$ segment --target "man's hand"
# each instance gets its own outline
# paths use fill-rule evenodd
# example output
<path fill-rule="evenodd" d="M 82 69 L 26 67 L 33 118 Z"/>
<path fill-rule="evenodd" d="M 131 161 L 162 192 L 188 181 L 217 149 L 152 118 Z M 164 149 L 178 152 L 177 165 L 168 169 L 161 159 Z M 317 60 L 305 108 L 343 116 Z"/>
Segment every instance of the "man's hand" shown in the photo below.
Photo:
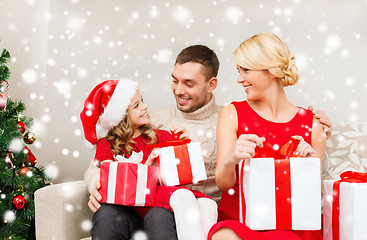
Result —
<path fill-rule="evenodd" d="M 89 198 L 88 207 L 89 207 L 91 211 L 96 212 L 101 206 L 102 205 L 98 202 L 102 199 L 102 197 L 98 191 L 99 190 L 101 186 L 100 181 L 97 181 L 95 185 L 95 188 L 92 189 L 92 192 Z"/>
<path fill-rule="evenodd" d="M 332 123 L 329 119 L 327 115 L 326 115 L 324 111 L 318 110 L 314 110 L 313 106 L 309 106 L 308 109 L 309 110 L 311 110 L 316 118 L 319 119 L 320 123 L 321 123 L 325 126 L 323 126 L 328 138 L 331 136 L 332 128 Z"/>

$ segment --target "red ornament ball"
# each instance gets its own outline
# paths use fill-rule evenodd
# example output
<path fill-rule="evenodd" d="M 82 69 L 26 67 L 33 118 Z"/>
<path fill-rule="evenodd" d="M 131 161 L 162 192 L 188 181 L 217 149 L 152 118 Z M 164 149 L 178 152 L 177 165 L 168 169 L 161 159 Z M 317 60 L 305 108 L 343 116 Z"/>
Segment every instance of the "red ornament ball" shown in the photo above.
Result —
<path fill-rule="evenodd" d="M 25 132 L 26 128 L 26 126 L 23 122 L 19 121 L 18 120 L 17 126 L 18 124 L 18 129 L 20 130 L 22 134 Z"/>
<path fill-rule="evenodd" d="M 21 174 L 25 174 L 25 175 L 31 170 L 27 167 L 23 167 L 21 168 L 19 173 Z"/>
<path fill-rule="evenodd" d="M 22 195 L 19 195 L 15 196 L 12 200 L 12 207 L 15 209 L 19 210 L 23 209 L 27 201 L 25 197 Z"/>

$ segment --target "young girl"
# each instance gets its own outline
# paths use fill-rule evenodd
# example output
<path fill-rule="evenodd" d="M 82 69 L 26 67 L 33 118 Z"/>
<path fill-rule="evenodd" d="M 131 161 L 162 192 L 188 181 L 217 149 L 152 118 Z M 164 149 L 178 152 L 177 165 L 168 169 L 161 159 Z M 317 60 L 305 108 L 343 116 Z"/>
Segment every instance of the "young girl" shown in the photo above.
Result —
<path fill-rule="evenodd" d="M 146 104 L 145 104 L 139 91 L 137 82 L 125 79 L 123 80 L 110 80 L 101 83 L 94 88 L 86 100 L 81 115 L 86 141 L 96 145 L 95 164 L 105 161 L 127 161 L 142 164 L 152 165 L 159 152 L 147 145 L 163 143 L 173 139 L 171 134 L 164 130 L 155 129 L 151 126 Z M 217 207 L 215 202 L 202 193 L 181 187 L 158 186 L 155 206 L 167 208 L 174 212 L 178 238 L 183 240 L 188 239 L 205 239 L 210 228 L 217 221 Z M 142 218 L 150 208 L 146 207 L 132 207 L 103 204 L 93 217 L 93 227 L 91 233 L 93 237 L 104 239 L 130 239 L 133 232 L 142 228 Z M 98 120 L 103 129 L 108 130 L 106 137 L 97 140 L 96 125 Z M 176 134 L 181 133 L 180 139 L 188 138 L 188 134 L 185 129 L 173 126 L 170 130 Z M 120 218 L 124 218 L 125 226 L 121 228 Z M 118 216 L 115 221 L 110 219 L 118 212 Z"/>

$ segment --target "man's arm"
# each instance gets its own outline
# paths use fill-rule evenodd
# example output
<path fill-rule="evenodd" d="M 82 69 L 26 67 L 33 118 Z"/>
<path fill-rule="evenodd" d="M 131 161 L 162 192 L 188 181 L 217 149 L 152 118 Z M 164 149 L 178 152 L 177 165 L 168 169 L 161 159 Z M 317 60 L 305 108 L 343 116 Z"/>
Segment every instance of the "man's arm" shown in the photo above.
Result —
<path fill-rule="evenodd" d="M 332 123 L 329 119 L 327 115 L 326 115 L 324 111 L 320 110 L 316 110 L 312 107 L 314 106 L 310 106 L 309 105 L 308 110 L 311 110 L 316 118 L 320 121 L 321 124 L 323 124 L 323 128 L 326 133 L 328 139 L 331 135 L 332 129 Z"/>
<path fill-rule="evenodd" d="M 88 188 L 89 192 L 92 193 L 92 189 L 95 188 L 95 183 L 100 180 L 100 169 L 94 165 L 93 161 L 91 161 L 90 166 L 89 164 L 88 168 L 84 174 L 84 179 Z"/>
<path fill-rule="evenodd" d="M 89 208 L 94 212 L 101 206 L 99 202 L 102 198 L 98 191 L 100 187 L 100 169 L 94 165 L 93 160 L 84 174 L 84 179 L 88 188 L 89 192 L 91 193 L 88 204 Z"/>

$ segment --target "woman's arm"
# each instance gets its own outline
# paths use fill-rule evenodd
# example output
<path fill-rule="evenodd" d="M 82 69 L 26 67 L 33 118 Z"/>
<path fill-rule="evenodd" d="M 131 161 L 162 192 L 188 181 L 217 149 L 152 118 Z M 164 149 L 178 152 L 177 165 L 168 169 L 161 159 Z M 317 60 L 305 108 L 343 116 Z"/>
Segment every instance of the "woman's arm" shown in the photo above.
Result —
<path fill-rule="evenodd" d="M 325 147 L 326 145 L 327 135 L 324 130 L 324 126 L 320 121 L 319 119 L 318 119 L 314 116 L 312 128 L 311 143 L 312 148 L 314 149 L 316 153 L 316 157 L 320 158 L 321 162 L 324 155 Z"/>
<path fill-rule="evenodd" d="M 226 191 L 234 185 L 236 180 L 235 166 L 243 159 L 250 159 L 255 153 L 256 146 L 262 146 L 264 139 L 252 134 L 243 134 L 237 140 L 237 132 L 238 126 L 237 113 L 233 105 L 228 105 L 222 109 L 218 119 L 217 130 L 217 159 L 215 176 L 216 184 L 222 191 Z"/>
<path fill-rule="evenodd" d="M 313 120 L 312 131 L 311 140 L 311 144 L 309 144 L 304 140 L 302 136 L 296 135 L 292 136 L 293 139 L 295 139 L 299 140 L 299 143 L 295 152 L 293 153 L 296 155 L 313 157 L 320 158 L 321 162 L 323 157 L 327 138 L 327 134 L 324 129 L 324 126 L 317 117 L 314 116 Z"/>
<path fill-rule="evenodd" d="M 235 169 L 236 162 L 234 161 L 231 162 L 228 158 L 233 158 L 229 152 L 233 152 L 233 147 L 237 139 L 236 133 L 237 131 L 237 114 L 235 109 L 233 105 L 230 105 L 223 107 L 218 118 L 217 129 L 217 155 L 215 177 L 216 183 L 219 188 L 223 191 L 227 190 L 234 185 L 236 180 Z M 224 160 L 225 156 L 228 159 Z"/>

